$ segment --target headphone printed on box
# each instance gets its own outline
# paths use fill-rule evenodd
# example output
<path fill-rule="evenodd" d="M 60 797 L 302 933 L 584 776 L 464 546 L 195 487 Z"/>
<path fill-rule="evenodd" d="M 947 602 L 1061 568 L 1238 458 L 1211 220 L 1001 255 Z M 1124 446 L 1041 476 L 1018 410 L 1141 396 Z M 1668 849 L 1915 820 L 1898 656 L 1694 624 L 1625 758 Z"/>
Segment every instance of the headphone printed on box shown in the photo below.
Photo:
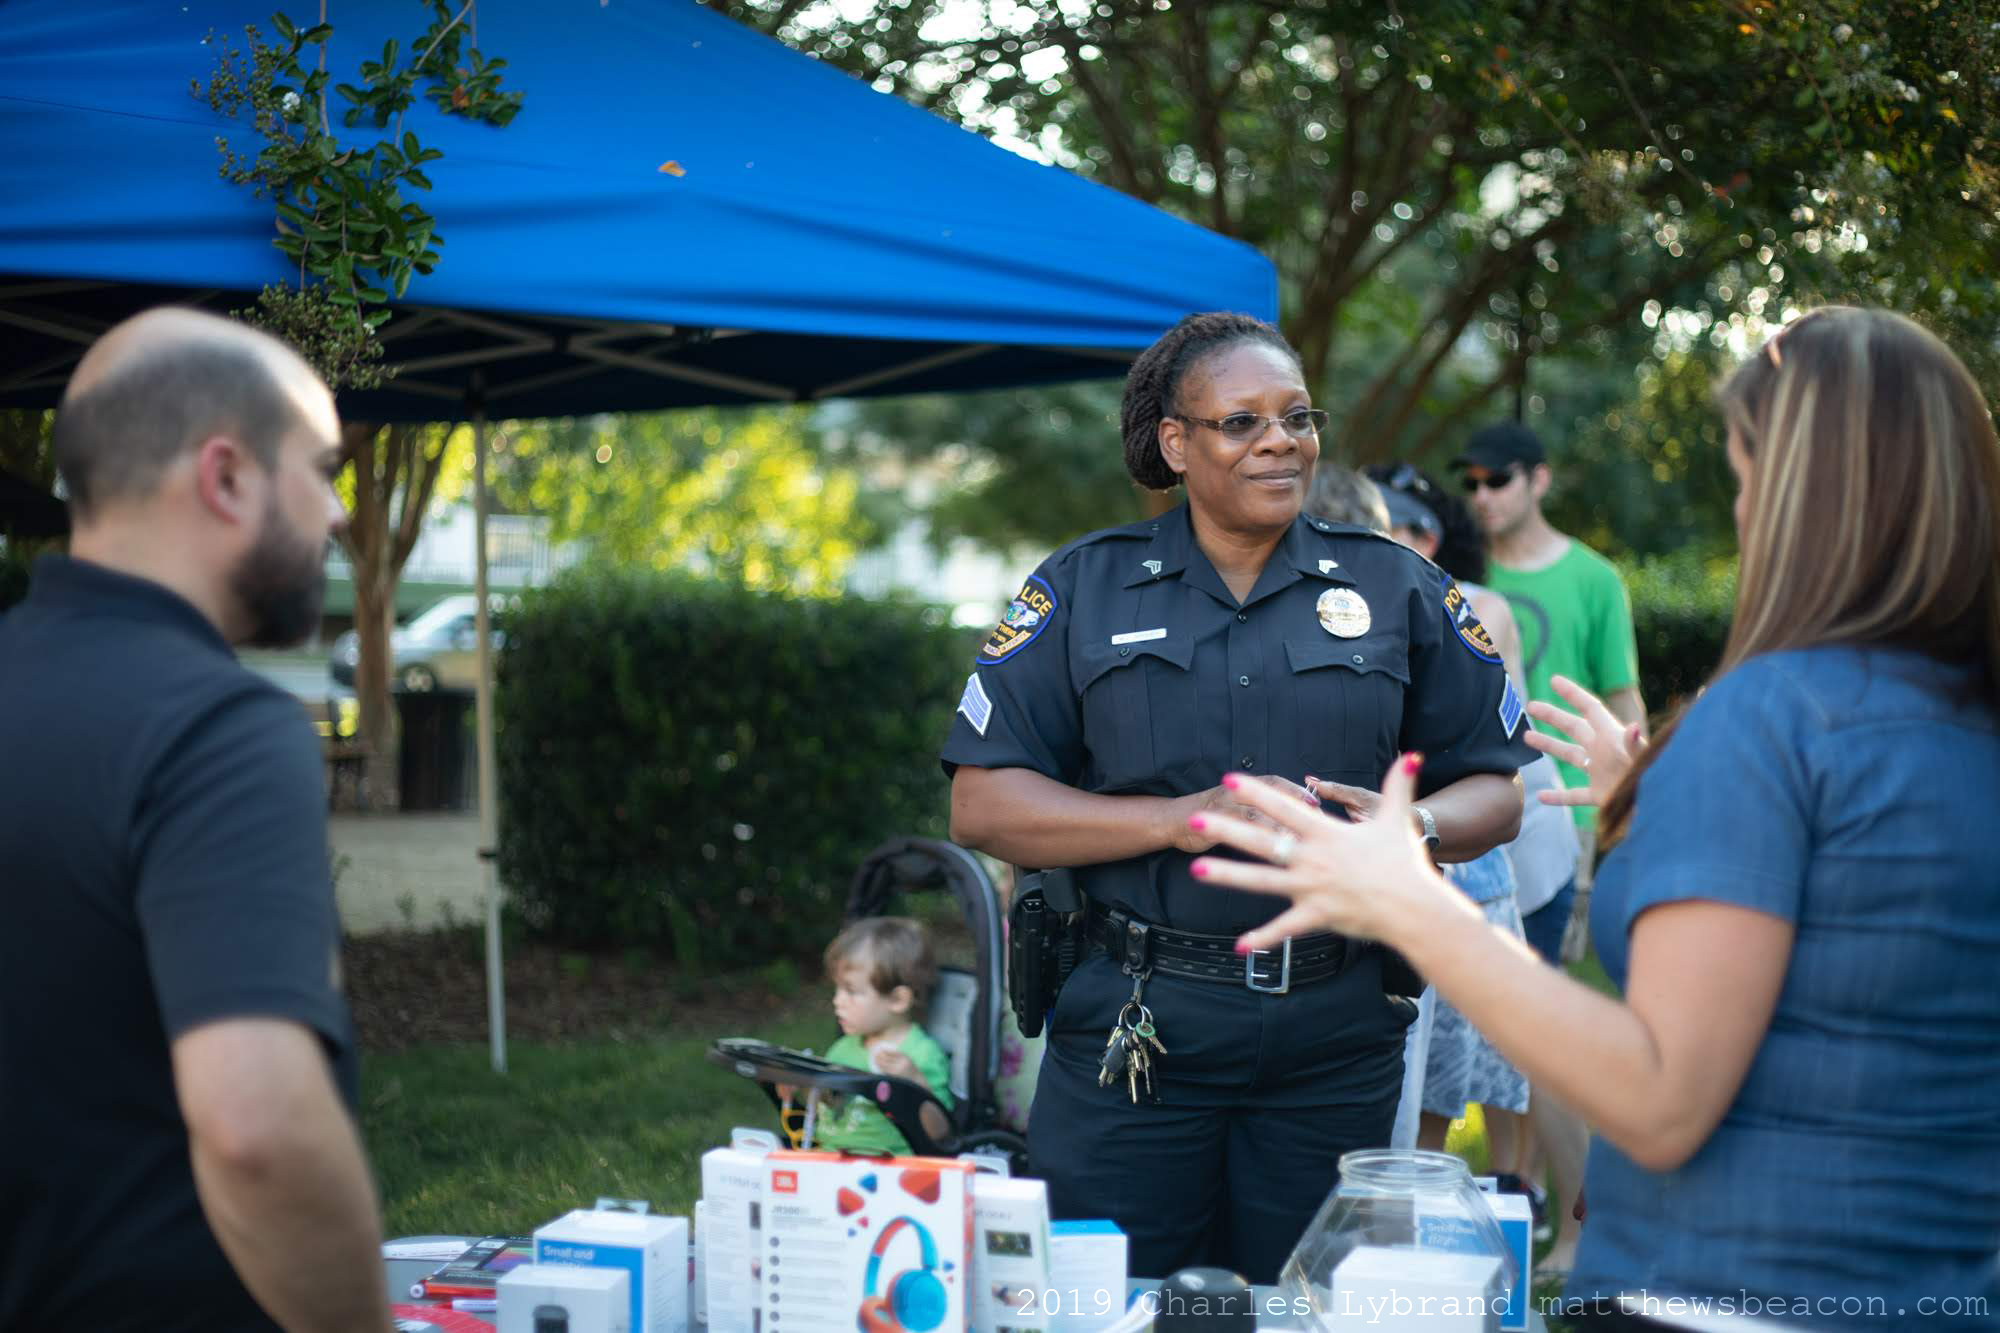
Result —
<path fill-rule="evenodd" d="M 865 1270 L 864 1297 L 856 1320 L 860 1333 L 925 1333 L 942 1325 L 951 1303 L 938 1274 L 939 1254 L 932 1236 L 922 1224 L 907 1216 L 899 1216 L 883 1227 L 875 1241 Z M 915 1234 L 919 1243 L 921 1267 L 902 1270 L 893 1276 L 880 1295 L 876 1294 L 885 1254 L 896 1232 L 906 1228 Z"/>

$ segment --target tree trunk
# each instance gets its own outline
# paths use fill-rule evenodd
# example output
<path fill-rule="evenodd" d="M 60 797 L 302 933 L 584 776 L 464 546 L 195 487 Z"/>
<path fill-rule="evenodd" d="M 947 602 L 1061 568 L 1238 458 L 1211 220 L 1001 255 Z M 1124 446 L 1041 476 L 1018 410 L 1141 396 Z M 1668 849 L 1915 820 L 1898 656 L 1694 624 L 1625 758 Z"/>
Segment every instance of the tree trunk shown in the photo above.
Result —
<path fill-rule="evenodd" d="M 382 476 L 379 426 L 367 423 L 343 424 L 343 443 L 354 470 L 354 505 L 342 537 L 352 570 L 357 648 L 355 688 L 358 708 L 358 736 L 364 752 L 364 770 L 359 799 L 363 809 L 389 813 L 399 807 L 396 719 L 390 694 L 391 669 L 390 634 L 394 621 L 395 577 L 389 561 L 389 497 L 395 478 Z"/>
<path fill-rule="evenodd" d="M 390 688 L 392 666 L 389 642 L 394 623 L 394 579 L 381 577 L 380 570 L 366 578 L 358 564 L 354 568 L 354 603 L 358 653 L 355 684 L 359 716 L 359 735 L 366 750 L 361 798 L 364 809 L 387 812 L 400 808 L 398 726 Z"/>

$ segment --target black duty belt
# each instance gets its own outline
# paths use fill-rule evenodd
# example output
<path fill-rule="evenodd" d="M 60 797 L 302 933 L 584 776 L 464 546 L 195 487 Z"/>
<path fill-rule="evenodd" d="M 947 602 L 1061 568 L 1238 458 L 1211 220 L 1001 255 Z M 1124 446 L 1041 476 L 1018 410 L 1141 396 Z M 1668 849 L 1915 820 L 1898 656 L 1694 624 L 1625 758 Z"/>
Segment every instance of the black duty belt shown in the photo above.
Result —
<path fill-rule="evenodd" d="M 1225 984 L 1239 984 L 1256 992 L 1282 994 L 1295 987 L 1337 977 L 1360 947 L 1339 934 L 1319 933 L 1289 939 L 1279 948 L 1239 955 L 1235 951 L 1236 937 L 1177 930 L 1148 923 L 1118 909 L 1091 902 L 1086 906 L 1088 939 L 1129 972 L 1152 971 L 1167 975 Z"/>

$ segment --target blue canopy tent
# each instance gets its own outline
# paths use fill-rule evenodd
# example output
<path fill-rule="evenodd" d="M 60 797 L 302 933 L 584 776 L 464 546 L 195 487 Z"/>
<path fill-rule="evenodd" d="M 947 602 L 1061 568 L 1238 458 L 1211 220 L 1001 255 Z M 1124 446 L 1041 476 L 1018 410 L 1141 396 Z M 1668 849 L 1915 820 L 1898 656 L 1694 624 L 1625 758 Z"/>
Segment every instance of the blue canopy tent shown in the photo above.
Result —
<path fill-rule="evenodd" d="M 482 52 L 509 60 L 505 83 L 527 101 L 505 130 L 447 117 L 419 100 L 405 124 L 443 154 L 421 199 L 444 241 L 436 273 L 416 280 L 381 335 L 396 376 L 381 390 L 341 394 L 342 415 L 362 421 L 541 416 L 1023 385 L 1110 374 L 1188 310 L 1229 309 L 1274 318 L 1278 294 L 1273 267 L 1256 252 L 1057 169 L 1026 161 L 686 0 L 491 0 L 467 14 Z M 241 44 L 244 24 L 263 25 L 281 0 L 0 1 L 0 408 L 52 405 L 82 349 L 119 317 L 164 300 L 238 309 L 262 286 L 297 278 L 274 248 L 271 203 L 218 178 L 217 134 L 254 149 L 248 128 L 225 122 L 189 92 L 216 64 L 211 32 Z M 328 0 L 328 67 L 339 82 L 392 35 L 405 43 L 424 28 L 426 9 L 412 0 Z M 478 710 L 482 844 L 495 845 L 490 667 L 482 660 Z M 494 1066 L 504 1068 L 497 901 L 488 860 L 488 974 Z M 478 449 L 478 642 L 486 653 L 484 448 Z M 289 16 L 317 20 L 320 5 L 301 0 Z"/>
<path fill-rule="evenodd" d="M 1108 373 L 1188 310 L 1222 308 L 1275 315 L 1276 274 L 1257 252 L 1053 167 L 1032 163 L 686 0 L 489 0 L 472 14 L 481 50 L 509 61 L 505 84 L 525 94 L 525 109 L 505 130 L 446 116 L 420 100 L 405 123 L 444 155 L 420 199 L 445 239 L 437 272 L 417 279 L 383 337 L 398 377 L 383 391 L 342 395 L 342 413 L 359 420 L 430 420 L 455 413 L 477 368 L 492 415 L 517 417 L 1020 385 Z M 63 0 L 8 0 L 0 9 L 0 407 L 50 403 L 81 346 L 119 315 L 166 298 L 237 306 L 264 284 L 297 279 L 274 248 L 271 204 L 218 177 L 217 134 L 250 148 L 255 138 L 190 94 L 216 63 L 211 31 L 242 47 L 245 23 L 263 27 L 280 0 L 132 0 L 79 6 Z M 392 35 L 406 42 L 422 29 L 426 8 L 409 0 L 331 0 L 328 66 L 340 80 Z M 301 21 L 318 15 L 309 1 L 289 8 Z"/>

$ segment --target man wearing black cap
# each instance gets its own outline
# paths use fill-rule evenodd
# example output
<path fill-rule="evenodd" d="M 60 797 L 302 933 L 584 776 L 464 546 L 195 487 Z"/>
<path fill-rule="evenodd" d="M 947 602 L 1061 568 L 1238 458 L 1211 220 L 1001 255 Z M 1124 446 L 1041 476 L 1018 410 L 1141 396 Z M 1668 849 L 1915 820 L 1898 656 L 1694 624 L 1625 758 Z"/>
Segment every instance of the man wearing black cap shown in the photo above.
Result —
<path fill-rule="evenodd" d="M 1598 695 L 1622 722 L 1644 724 L 1645 713 L 1639 685 L 1634 632 L 1628 594 L 1613 564 L 1548 523 L 1540 507 L 1552 481 L 1542 442 L 1534 432 L 1520 423 L 1502 422 L 1475 432 L 1453 466 L 1461 471 L 1469 505 L 1489 546 L 1488 585 L 1509 598 L 1522 634 L 1529 698 L 1568 707 L 1550 688 L 1551 676 L 1562 675 Z M 1576 807 L 1579 830 L 1588 837 L 1593 828 L 1593 810 Z M 1586 786 L 1583 773 L 1561 764 L 1566 785 Z"/>

